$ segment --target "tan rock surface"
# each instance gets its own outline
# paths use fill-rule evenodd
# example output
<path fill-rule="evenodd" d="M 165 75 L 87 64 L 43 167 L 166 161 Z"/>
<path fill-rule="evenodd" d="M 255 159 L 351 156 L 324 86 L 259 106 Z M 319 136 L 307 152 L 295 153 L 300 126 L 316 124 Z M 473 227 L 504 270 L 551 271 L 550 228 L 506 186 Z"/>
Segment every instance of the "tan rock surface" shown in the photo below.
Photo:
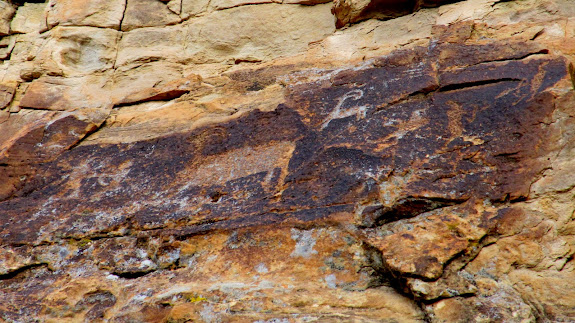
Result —
<path fill-rule="evenodd" d="M 123 33 L 120 41 L 118 47 L 116 66 L 120 67 L 131 63 L 137 65 L 141 65 L 144 63 L 159 61 L 182 62 L 185 57 L 185 40 L 186 30 L 184 26 L 176 25 L 178 26 L 142 28 Z"/>
<path fill-rule="evenodd" d="M 189 21 L 185 42 L 184 56 L 191 63 L 229 62 L 233 63 L 266 61 L 278 57 L 298 54 L 306 50 L 311 42 L 319 41 L 334 31 L 333 20 L 328 4 L 313 6 L 293 6 L 274 4 L 264 4 L 256 6 L 244 6 L 221 11 L 217 11 Z"/>
<path fill-rule="evenodd" d="M 47 24 L 51 28 L 57 25 L 80 26 L 89 26 L 107 28 L 119 29 L 124 16 L 124 12 L 126 9 L 126 0 L 49 0 L 48 3 L 49 8 L 47 12 Z"/>
<path fill-rule="evenodd" d="M 206 12 L 210 1 L 208 0 L 174 0 L 180 3 L 181 12 L 180 13 L 181 17 L 186 19 L 197 16 Z"/>
<path fill-rule="evenodd" d="M 56 27 L 51 29 L 49 37 L 44 45 L 39 51 L 34 61 L 44 66 L 47 74 L 58 75 L 63 75 L 69 77 L 86 74 L 90 74 L 111 70 L 116 60 L 117 50 L 116 46 L 119 36 L 117 31 L 111 29 L 88 27 Z"/>
<path fill-rule="evenodd" d="M 19 7 L 14 17 L 11 22 L 11 33 L 19 33 L 42 32 L 47 30 L 45 14 L 46 7 L 46 3 L 25 3 L 24 5 Z"/>
<path fill-rule="evenodd" d="M 473 1 L 401 1 L 213 0 L 50 0 L 44 3 L 0 0 L 0 139 L 0 322 L 487 322 L 567 322 L 575 320 L 575 143 L 575 75 L 569 65 L 575 62 L 575 2 L 569 0 Z"/>
<path fill-rule="evenodd" d="M 106 81 L 103 77 L 94 75 L 75 78 L 45 77 L 40 78 L 32 82 L 19 102 L 20 108 L 26 108 L 44 110 L 69 111 L 80 111 L 83 113 L 90 111 L 96 112 L 101 109 L 104 115 L 108 114 L 111 107 L 111 103 L 104 86 Z"/>
<path fill-rule="evenodd" d="M 175 24 L 180 22 L 180 16 L 170 10 L 167 5 L 157 0 L 129 0 L 127 3 L 126 8 L 121 25 L 121 31 L 127 31 L 138 28 L 156 26 L 162 26 Z"/>
<path fill-rule="evenodd" d="M 213 0 L 215 1 L 210 1 L 210 5 L 209 8 L 215 10 L 219 10 L 231 8 L 240 6 L 245 5 L 259 4 L 270 3 L 282 3 L 282 1 L 274 0 Z"/>
<path fill-rule="evenodd" d="M 10 22 L 16 11 L 10 2 L 6 0 L 2 0 L 1 2 L 0 0 L 0 36 L 10 35 Z"/>

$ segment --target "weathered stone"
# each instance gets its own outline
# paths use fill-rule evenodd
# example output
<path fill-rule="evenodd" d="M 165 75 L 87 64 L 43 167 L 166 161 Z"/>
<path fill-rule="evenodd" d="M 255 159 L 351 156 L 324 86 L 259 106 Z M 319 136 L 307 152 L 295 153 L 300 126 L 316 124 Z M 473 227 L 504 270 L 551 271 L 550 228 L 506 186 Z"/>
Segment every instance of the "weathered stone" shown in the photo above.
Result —
<path fill-rule="evenodd" d="M 180 15 L 182 14 L 182 0 L 171 0 L 167 1 L 161 1 L 164 2 L 167 4 L 168 9 L 175 13 L 175 14 Z"/>
<path fill-rule="evenodd" d="M 64 84 L 51 83 L 38 81 L 31 84 L 21 102 L 20 101 L 20 106 L 26 108 L 31 108 L 43 110 L 61 110 L 74 109 L 73 103 L 65 98 L 64 96 L 66 92 L 77 92 L 74 90 L 68 90 L 70 87 Z"/>
<path fill-rule="evenodd" d="M 575 120 L 572 59 L 575 52 L 575 6 L 571 0 L 458 1 L 435 8 L 436 1 L 337 2 L 332 16 L 325 1 L 195 1 L 181 0 L 69 1 L 57 0 L 46 5 L 48 31 L 41 20 L 43 3 L 13 2 L 18 14 L 6 20 L 14 33 L 0 40 L 0 241 L 0 322 L 44 321 L 177 322 L 279 321 L 364 322 L 573 321 L 574 300 L 575 209 L 573 167 Z M 349 27 L 335 30 L 333 19 L 348 20 Z"/>
<path fill-rule="evenodd" d="M 126 4 L 126 0 L 49 0 L 48 4 L 49 8 L 47 15 L 47 24 L 51 28 L 57 25 L 78 26 L 88 26 L 119 29 L 123 18 Z"/>
<path fill-rule="evenodd" d="M 487 233 L 485 226 L 480 220 L 483 214 L 475 214 L 474 208 L 464 207 L 443 208 L 442 210 L 423 215 L 421 219 L 402 224 L 403 228 L 390 235 L 380 238 L 376 235 L 369 240 L 371 244 L 382 251 L 383 258 L 389 270 L 411 277 L 418 277 L 426 280 L 437 279 L 442 276 L 444 266 L 449 262 L 469 249 L 473 244 L 477 244 Z"/>
<path fill-rule="evenodd" d="M 328 0 L 285 0 L 281 3 L 289 4 L 293 4 L 310 5 L 314 5 L 319 4 L 332 2 Z"/>
<path fill-rule="evenodd" d="M 138 162 L 130 167 L 138 171 L 124 179 L 113 204 L 108 206 L 99 202 L 92 206 L 102 220 L 105 214 L 115 214 L 134 189 L 141 186 L 146 167 L 172 169 L 170 185 L 159 179 L 154 185 L 161 185 L 164 196 L 161 205 L 148 204 L 145 213 L 140 207 L 124 209 L 123 214 L 130 214 L 136 228 L 149 229 L 162 227 L 168 220 L 157 217 L 169 211 L 178 219 L 193 210 L 180 207 L 179 187 L 188 187 L 184 193 L 197 199 L 193 212 L 207 217 L 204 221 L 210 221 L 212 214 L 219 218 L 213 225 L 186 229 L 177 234 L 185 235 L 212 227 L 235 227 L 236 221 L 263 223 L 279 221 L 275 216 L 258 217 L 266 209 L 292 213 L 295 219 L 310 220 L 352 212 L 354 201 L 370 199 L 380 186 L 385 195 L 386 187 L 376 185 L 387 181 L 386 165 L 392 165 L 398 175 L 412 168 L 413 163 L 423 163 L 426 175 L 415 173 L 407 177 L 401 192 L 411 199 L 391 199 L 389 210 L 380 216 L 394 219 L 411 217 L 447 203 L 459 203 L 471 197 L 470 186 L 478 194 L 497 201 L 509 196 L 522 196 L 524 184 L 514 178 L 530 178 L 540 166 L 533 164 L 529 169 L 534 173 L 522 173 L 514 167 L 506 167 L 508 160 L 496 158 L 512 142 L 514 151 L 536 144 L 535 140 L 521 141 L 507 137 L 500 129 L 506 129 L 508 120 L 530 108 L 533 118 L 544 118 L 551 112 L 544 109 L 546 100 L 531 101 L 529 84 L 506 80 L 477 85 L 473 83 L 453 88 L 451 83 L 445 89 L 434 83 L 433 68 L 427 72 L 418 59 L 426 59 L 425 51 L 417 50 L 375 60 L 373 67 L 360 70 L 341 71 L 332 77 L 332 84 L 294 86 L 289 104 L 306 116 L 302 123 L 292 109 L 280 108 L 271 113 L 255 112 L 222 125 L 212 135 L 209 127 L 187 134 L 188 141 L 179 136 L 162 139 L 148 148 L 138 147 L 119 155 L 124 148 L 101 147 L 116 153 L 94 152 L 84 156 L 70 157 L 66 164 L 101 156 L 114 156 L 115 160 L 104 161 L 98 158 L 98 163 L 123 164 L 122 159 L 133 154 L 153 154 L 156 158 L 154 164 L 147 166 Z M 220 169 L 233 163 L 219 162 L 210 156 L 226 153 L 226 160 L 236 160 L 247 154 L 241 148 L 246 145 L 257 147 L 270 140 L 281 142 L 297 142 L 289 164 L 267 166 L 256 174 L 231 175 L 216 182 L 207 179 L 189 182 L 187 165 L 191 163 L 200 169 Z M 476 117 L 477 123 L 459 121 L 439 112 L 447 100 L 456 107 L 458 100 L 469 102 L 472 95 L 479 104 L 495 109 L 500 105 L 481 98 L 493 97 L 495 93 L 504 93 L 499 100 L 526 98 L 523 108 L 508 109 L 506 118 L 483 123 L 479 113 Z M 541 58 L 520 74 L 526 80 L 549 79 L 540 86 L 548 87 L 565 76 L 565 64 L 562 60 Z M 455 249 L 453 253 L 441 253 L 445 259 L 433 262 L 440 266 L 420 273 L 427 278 L 435 278 L 441 275 L 441 264 L 467 248 L 467 243 L 442 224 L 446 232 L 431 239 L 450 236 L 464 244 L 450 243 Z M 403 80 L 398 94 L 393 92 L 394 86 L 390 83 L 388 92 L 366 92 L 352 87 L 358 83 L 368 84 L 394 78 Z M 77 196 L 91 196 L 95 201 L 115 184 L 111 183 L 101 186 L 81 185 Z M 454 169 L 467 169 L 471 175 L 460 175 L 462 180 L 455 182 L 436 181 L 450 175 L 453 170 L 444 168 L 445 163 L 454 163 Z M 388 127 L 387 131 L 404 133 L 398 138 L 371 127 L 389 118 L 391 113 L 401 118 Z M 438 137 L 446 138 L 443 145 L 436 141 L 418 144 L 418 131 L 436 132 Z M 467 156 L 478 155 L 476 145 L 483 145 L 484 151 L 476 162 L 498 163 L 495 169 L 469 164 Z M 499 74 L 516 73 L 523 62 L 499 64 Z M 244 184 L 261 197 L 253 202 L 236 193 Z M 384 152 L 387 147 L 406 150 L 390 161 Z M 315 209 L 312 213 L 289 211 L 297 205 Z M 355 165 L 366 172 L 350 175 L 346 165 Z M 521 122 L 516 122 L 518 132 L 538 133 L 536 128 L 521 128 Z M 245 214 L 238 218 L 225 215 L 232 207 Z M 416 92 L 428 92 L 433 101 L 417 97 L 409 98 Z M 329 187 L 313 186 L 329 177 L 333 184 Z M 488 183 L 492 175 L 505 180 L 493 186 Z M 158 161 L 165 149 L 171 150 L 169 160 Z M 404 61 L 423 67 L 414 73 Z M 470 235 L 467 231 L 468 239 L 479 240 L 483 233 Z M 354 149 L 329 147 L 353 143 Z M 298 92 L 299 88 L 318 87 L 312 92 Z M 528 156 L 518 154 L 513 166 L 522 158 L 529 162 Z M 278 200 L 269 199 L 277 194 L 277 187 L 283 187 Z M 410 150 L 425 145 L 430 151 Z M 104 226 L 91 226 L 91 230 L 105 230 Z M 60 183 L 55 179 L 52 185 L 66 186 L 71 184 Z M 412 262 L 406 266 L 417 266 L 416 254 Z M 399 272 L 414 272 L 397 266 Z M 381 175 L 369 175 L 379 168 Z M 388 143 L 380 139 L 387 137 L 394 140 Z M 357 107 L 347 111 L 349 102 Z M 329 168 L 321 160 L 331 160 Z M 207 180 L 211 186 L 200 189 Z M 393 77 L 408 72 L 408 77 Z M 110 222 L 107 226 L 119 225 L 122 220 L 118 223 Z M 243 133 L 253 133 L 248 140 Z M 229 174 L 243 174 L 237 169 Z M 27 239 L 37 239 L 31 232 Z M 440 204 L 427 203 L 436 199 Z M 543 73 L 541 77 L 528 76 Z M 177 143 L 178 150 L 170 148 Z M 367 141 L 364 132 L 370 133 Z M 304 93 L 315 93 L 311 97 Z M 70 201 L 70 206 L 78 204 Z"/>
<path fill-rule="evenodd" d="M 269 3 L 282 3 L 282 1 L 276 0 L 215 0 L 210 2 L 210 8 L 217 10 L 227 9 L 244 5 L 260 4 Z"/>
<path fill-rule="evenodd" d="M 185 42 L 186 46 L 184 56 L 189 62 L 198 63 L 226 62 L 230 63 L 251 62 L 256 62 L 287 55 L 294 55 L 306 50 L 310 42 L 318 41 L 334 31 L 333 21 L 328 4 L 307 7 L 275 4 L 264 4 L 256 6 L 244 6 L 211 13 L 201 17 L 190 20 Z M 227 30 L 226 34 L 220 31 Z"/>
<path fill-rule="evenodd" d="M 8 59 L 15 45 L 16 40 L 16 36 L 5 36 L 0 39 L 0 59 L 3 60 Z"/>
<path fill-rule="evenodd" d="M 224 89 L 218 90 L 202 85 L 181 96 L 176 102 L 166 102 L 160 101 L 131 105 L 118 108 L 108 120 L 107 127 L 86 139 L 86 143 L 117 143 L 119 139 L 125 142 L 138 141 L 155 137 L 159 134 L 163 134 L 183 132 L 207 125 L 231 120 L 236 118 L 246 111 L 257 109 L 265 110 L 282 102 L 277 95 L 283 91 L 280 87 L 275 87 L 261 91 L 256 95 L 247 96 L 236 92 L 229 92 Z M 189 102 L 196 97 L 200 98 Z"/>
<path fill-rule="evenodd" d="M 38 68 L 30 67 L 32 68 L 23 68 L 20 72 L 20 77 L 23 81 L 28 82 L 30 82 L 41 77 L 42 76 L 44 72 L 42 69 Z"/>
<path fill-rule="evenodd" d="M 57 27 L 52 29 L 49 37 L 41 50 L 39 51 L 35 60 L 49 73 L 71 76 L 90 74 L 97 72 L 102 72 L 111 69 L 114 65 L 116 58 L 116 46 L 119 35 L 117 31 L 105 28 L 83 27 Z"/>
<path fill-rule="evenodd" d="M 1 0 L 0 3 L 0 36 L 10 35 L 10 22 L 16 11 L 10 2 L 6 0 Z"/>
<path fill-rule="evenodd" d="M 140 241 L 135 237 L 121 237 L 114 239 L 107 239 L 102 242 L 96 242 L 96 251 L 93 255 L 96 263 L 100 269 L 109 270 L 112 274 L 124 277 L 129 277 L 141 275 L 155 271 L 159 266 L 150 259 L 155 256 L 154 249 L 150 250 L 150 245 L 145 241 Z M 83 212 L 88 213 L 92 211 L 88 209 Z"/>
<path fill-rule="evenodd" d="M 131 63 L 133 64 L 142 65 L 143 63 L 159 61 L 180 62 L 185 59 L 184 51 L 185 49 L 185 29 L 180 25 L 161 28 L 149 27 L 151 28 L 142 28 L 123 33 L 121 40 L 118 46 L 119 48 L 116 62 L 116 66 L 120 67 Z"/>
<path fill-rule="evenodd" d="M 474 298 L 468 298 L 456 297 L 440 301 L 427 307 L 431 313 L 430 317 L 432 322 L 458 322 L 481 321 L 517 321 L 526 322 L 533 321 L 537 318 L 532 312 L 530 306 L 524 302 L 514 290 L 510 288 L 501 288 L 499 293 L 490 297 Z"/>
<path fill-rule="evenodd" d="M 23 250 L 24 252 L 17 250 L 16 251 L 8 248 L 2 248 L 0 251 L 0 275 L 6 275 L 14 272 L 21 268 L 24 268 L 28 266 L 31 266 L 34 262 L 32 258 L 32 255 L 28 254 L 26 256 L 26 251 L 31 251 L 27 248 L 23 248 L 29 250 Z"/>
<path fill-rule="evenodd" d="M 181 17 L 187 19 L 191 17 L 197 16 L 206 12 L 210 1 L 208 0 L 179 0 L 181 4 Z"/>
<path fill-rule="evenodd" d="M 10 118 L 10 122 L 0 122 L 0 132 L 5 134 L 0 142 L 0 173 L 4 179 L 0 188 L 0 199 L 4 200 L 22 188 L 25 184 L 35 173 L 34 165 L 45 162 L 57 157 L 62 152 L 75 144 L 87 134 L 94 131 L 103 120 L 103 118 L 86 121 L 86 117 L 80 113 L 76 116 L 65 113 L 44 111 L 28 111 L 28 113 L 20 113 Z"/>
<path fill-rule="evenodd" d="M 121 25 L 121 31 L 127 31 L 138 28 L 146 27 L 172 25 L 180 22 L 180 17 L 169 9 L 167 5 L 157 0 L 128 0 L 126 10 Z"/>
<path fill-rule="evenodd" d="M 359 21 L 372 18 L 385 19 L 393 18 L 411 13 L 423 7 L 429 7 L 438 6 L 445 3 L 455 2 L 452 0 L 367 0 L 336 0 L 332 9 L 337 19 L 336 26 L 340 28 L 350 23 L 355 23 Z"/>
<path fill-rule="evenodd" d="M 434 281 L 427 281 L 416 278 L 408 278 L 406 281 L 406 286 L 410 292 L 414 296 L 427 302 L 436 301 L 440 299 L 451 298 L 459 296 L 464 296 L 469 297 L 477 294 L 478 289 L 474 280 L 470 277 L 473 277 L 463 271 L 456 274 L 449 275 L 445 278 Z"/>
<path fill-rule="evenodd" d="M 151 88 L 146 88 L 142 91 L 130 94 L 117 104 L 130 104 L 148 101 L 166 101 L 180 97 L 185 94 L 195 90 L 201 87 L 201 77 L 192 74 L 190 77 L 152 86 Z"/>
<path fill-rule="evenodd" d="M 46 19 L 45 15 L 46 3 L 25 3 L 24 5 L 19 7 L 14 18 L 12 19 L 10 28 L 11 28 L 12 33 L 19 33 L 42 32 L 47 30 Z"/>
<path fill-rule="evenodd" d="M 105 79 L 97 76 L 87 76 L 75 79 L 52 77 L 40 77 L 31 83 L 19 103 L 20 107 L 34 109 L 59 111 L 94 110 L 100 109 L 105 110 L 111 108 L 110 101 L 107 91 L 104 88 Z"/>
<path fill-rule="evenodd" d="M 177 26 L 161 28 L 146 28 L 130 31 L 122 37 L 117 65 L 120 66 L 125 64 L 161 60 L 184 63 L 203 63 L 224 62 L 229 64 L 267 60 L 284 55 L 292 55 L 304 51 L 309 43 L 320 39 L 334 30 L 328 5 L 322 5 L 310 7 L 284 6 L 277 4 L 266 4 L 259 6 L 247 6 L 221 11 L 217 11 L 202 17 L 192 19 L 187 26 Z M 226 34 L 220 33 L 221 28 L 230 32 Z M 304 23 L 294 25 L 294 21 L 304 21 Z M 268 15 L 267 19 L 260 19 Z"/>
<path fill-rule="evenodd" d="M 20 63 L 33 61 L 37 56 L 39 52 L 43 49 L 46 42 L 46 38 L 42 36 L 39 37 L 35 34 L 23 34 L 11 36 L 7 38 L 7 54 L 12 62 L 16 62 Z M 18 69 L 18 64 L 12 64 L 11 68 Z"/>
<path fill-rule="evenodd" d="M 1 110 L 7 107 L 11 103 L 14 96 L 17 87 L 12 84 L 0 84 L 0 110 Z"/>
<path fill-rule="evenodd" d="M 133 65 L 123 66 L 117 69 L 114 74 L 111 94 L 114 105 L 134 101 L 129 99 L 130 96 L 141 95 L 149 92 L 151 88 L 157 87 L 161 87 L 172 82 L 176 82 L 183 79 L 183 66 L 179 64 L 159 62 L 152 62 L 139 65 Z"/>

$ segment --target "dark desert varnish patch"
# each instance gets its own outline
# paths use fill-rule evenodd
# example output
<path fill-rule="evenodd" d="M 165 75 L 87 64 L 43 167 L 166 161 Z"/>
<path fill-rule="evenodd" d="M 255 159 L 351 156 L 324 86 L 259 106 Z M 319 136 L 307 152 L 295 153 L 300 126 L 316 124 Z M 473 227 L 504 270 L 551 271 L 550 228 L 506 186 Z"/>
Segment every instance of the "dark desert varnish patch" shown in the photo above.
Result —
<path fill-rule="evenodd" d="M 367 225 L 375 225 L 413 216 L 437 208 L 461 203 L 473 197 L 485 198 L 494 202 L 526 199 L 531 180 L 546 166 L 535 160 L 545 152 L 546 128 L 539 125 L 554 111 L 554 96 L 545 91 L 567 75 L 567 63 L 532 44 L 505 43 L 477 46 L 445 43 L 440 46 L 402 51 L 374 60 L 372 65 L 338 72 L 325 81 L 290 86 L 287 103 L 270 112 L 253 111 L 238 119 L 186 133 L 129 144 L 77 146 L 55 160 L 36 167 L 37 176 L 15 197 L 0 204 L 2 243 L 16 245 L 37 242 L 43 232 L 52 231 L 51 235 L 40 238 L 99 236 L 124 228 L 133 232 L 146 231 L 184 236 L 215 230 L 286 223 L 302 223 L 328 219 L 336 213 L 338 221 L 347 221 L 340 215 L 353 213 L 358 204 L 372 205 L 365 213 Z M 386 184 L 400 179 L 395 202 L 382 201 Z M 252 156 L 264 150 L 266 156 Z"/>

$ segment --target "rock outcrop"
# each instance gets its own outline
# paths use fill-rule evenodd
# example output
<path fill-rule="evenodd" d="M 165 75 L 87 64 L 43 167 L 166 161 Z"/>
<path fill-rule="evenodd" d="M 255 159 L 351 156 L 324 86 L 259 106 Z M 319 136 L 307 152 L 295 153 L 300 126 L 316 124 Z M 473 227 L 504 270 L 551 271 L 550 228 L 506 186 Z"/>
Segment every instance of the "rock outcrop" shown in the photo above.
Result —
<path fill-rule="evenodd" d="M 247 322 L 471 322 L 566 322 L 575 320 L 575 67 L 575 3 L 569 0 L 477 1 L 286 1 L 98 0 L 0 1 L 0 73 L 0 319 L 9 322 Z"/>
<path fill-rule="evenodd" d="M 440 5 L 460 1 L 458 0 L 376 0 L 372 1 L 368 0 L 335 0 L 332 10 L 336 18 L 336 26 L 339 28 L 351 23 L 355 23 L 372 18 L 386 19 L 395 18 L 401 16 L 406 15 L 425 7 L 436 7 Z"/>

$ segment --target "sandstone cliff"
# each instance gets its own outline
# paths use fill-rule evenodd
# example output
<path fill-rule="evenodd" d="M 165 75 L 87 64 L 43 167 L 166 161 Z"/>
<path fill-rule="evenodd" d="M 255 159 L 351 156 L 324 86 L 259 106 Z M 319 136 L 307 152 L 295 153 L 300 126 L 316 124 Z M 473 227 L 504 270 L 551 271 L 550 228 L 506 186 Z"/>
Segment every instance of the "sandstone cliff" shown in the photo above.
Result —
<path fill-rule="evenodd" d="M 575 67 L 575 0 L 368 1 L 364 0 L 118 0 L 0 1 L 0 320 L 10 322 L 575 322 Z"/>

